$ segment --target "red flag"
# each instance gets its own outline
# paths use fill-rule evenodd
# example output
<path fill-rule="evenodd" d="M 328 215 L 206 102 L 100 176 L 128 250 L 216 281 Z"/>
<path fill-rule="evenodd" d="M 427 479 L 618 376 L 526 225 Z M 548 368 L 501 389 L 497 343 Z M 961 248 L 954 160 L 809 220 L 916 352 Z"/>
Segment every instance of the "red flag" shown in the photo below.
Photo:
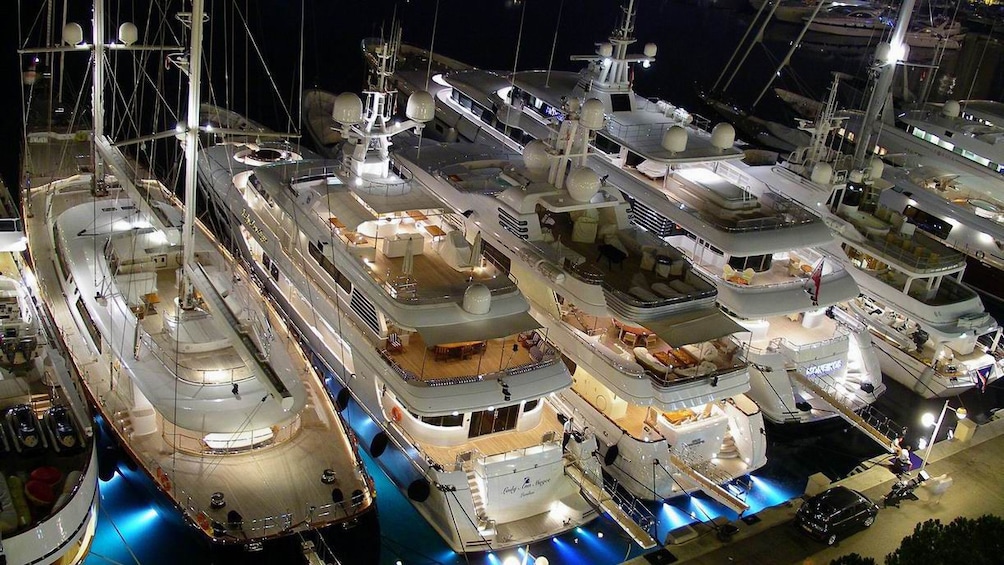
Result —
<path fill-rule="evenodd" d="M 810 274 L 809 279 L 806 283 L 804 288 L 811 298 L 813 306 L 818 306 L 818 302 L 822 276 L 823 260 L 822 258 L 815 267 Z"/>

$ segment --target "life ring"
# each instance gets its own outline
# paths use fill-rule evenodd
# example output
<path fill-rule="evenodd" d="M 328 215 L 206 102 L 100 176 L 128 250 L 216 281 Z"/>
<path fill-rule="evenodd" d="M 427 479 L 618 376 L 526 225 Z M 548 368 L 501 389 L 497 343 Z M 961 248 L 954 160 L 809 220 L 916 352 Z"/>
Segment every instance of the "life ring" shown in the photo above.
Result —
<path fill-rule="evenodd" d="M 162 468 L 158 467 L 156 472 L 157 480 L 160 485 L 165 492 L 170 493 L 172 490 L 172 484 L 170 479 L 166 473 Z"/>
<path fill-rule="evenodd" d="M 392 419 L 396 422 L 400 422 L 403 417 L 403 412 L 398 406 L 394 406 L 391 410 L 391 415 Z"/>
<path fill-rule="evenodd" d="M 196 522 L 199 527 L 206 532 L 211 533 L 211 523 L 209 517 L 203 512 L 199 512 L 196 516 Z"/>

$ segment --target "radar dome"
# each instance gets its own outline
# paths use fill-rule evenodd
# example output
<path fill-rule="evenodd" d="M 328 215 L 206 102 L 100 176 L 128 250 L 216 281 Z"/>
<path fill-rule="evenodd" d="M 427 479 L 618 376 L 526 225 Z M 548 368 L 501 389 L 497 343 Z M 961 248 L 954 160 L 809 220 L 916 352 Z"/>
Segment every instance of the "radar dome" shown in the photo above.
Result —
<path fill-rule="evenodd" d="M 643 54 L 644 52 L 645 57 L 652 58 L 656 56 L 658 49 L 657 45 L 654 43 L 647 43 L 644 47 Z"/>
<path fill-rule="evenodd" d="M 734 127 L 728 123 L 723 122 L 716 125 L 713 129 L 711 135 L 711 142 L 714 147 L 723 151 L 732 147 L 735 142 L 736 133 Z"/>
<path fill-rule="evenodd" d="M 831 164 L 823 162 L 819 162 L 812 169 L 811 175 L 810 177 L 812 181 L 818 184 L 830 184 L 833 176 L 833 169 Z"/>
<path fill-rule="evenodd" d="M 942 115 L 949 118 L 955 118 L 960 115 L 961 107 L 958 101 L 954 100 L 949 100 L 944 103 L 942 110 Z"/>
<path fill-rule="evenodd" d="M 613 51 L 611 43 L 603 43 L 599 45 L 598 53 L 602 57 L 610 57 Z"/>
<path fill-rule="evenodd" d="M 425 91 L 416 91 L 408 98 L 406 109 L 406 116 L 410 119 L 422 123 L 431 121 L 435 115 L 435 103 L 431 94 Z"/>
<path fill-rule="evenodd" d="M 859 183 L 863 181 L 864 176 L 862 170 L 852 170 L 849 174 L 849 178 L 850 182 Z"/>
<path fill-rule="evenodd" d="M 63 26 L 62 35 L 63 42 L 68 45 L 79 45 L 83 40 L 83 30 L 79 24 L 71 22 L 66 24 Z"/>
<path fill-rule="evenodd" d="M 128 46 L 134 44 L 138 39 L 138 30 L 135 24 L 129 22 L 125 22 L 119 26 L 118 33 L 118 37 L 121 43 Z"/>
<path fill-rule="evenodd" d="M 868 179 L 872 180 L 881 178 L 884 171 L 885 164 L 881 159 L 877 157 L 873 157 L 870 162 L 869 167 L 869 172 Z"/>
<path fill-rule="evenodd" d="M 480 284 L 472 284 L 465 290 L 462 307 L 468 313 L 479 315 L 488 314 L 491 304 L 491 293 L 487 286 Z"/>
<path fill-rule="evenodd" d="M 575 167 L 569 174 L 566 181 L 566 188 L 572 199 L 578 202 L 589 202 L 593 196 L 597 194 L 601 186 L 601 182 L 597 174 L 591 169 L 587 167 Z"/>
<path fill-rule="evenodd" d="M 579 111 L 581 106 L 579 99 L 575 97 L 571 97 L 566 103 L 567 109 L 570 113 L 575 113 Z"/>
<path fill-rule="evenodd" d="M 339 123 L 345 125 L 349 125 L 356 124 L 362 121 L 362 103 L 358 96 L 350 92 L 345 92 L 338 95 L 334 102 L 332 115 L 334 120 Z"/>
<path fill-rule="evenodd" d="M 547 151 L 547 147 L 544 141 L 538 139 L 530 142 L 524 147 L 522 155 L 524 165 L 531 171 L 540 171 L 549 167 L 549 156 Z"/>
<path fill-rule="evenodd" d="M 688 135 L 686 130 L 680 126 L 673 126 L 664 133 L 662 141 L 662 147 L 668 151 L 675 153 L 682 152 L 686 150 Z"/>
<path fill-rule="evenodd" d="M 597 130 L 602 129 L 604 121 L 604 108 L 602 102 L 594 97 L 585 102 L 582 106 L 580 114 L 580 124 L 590 130 Z"/>

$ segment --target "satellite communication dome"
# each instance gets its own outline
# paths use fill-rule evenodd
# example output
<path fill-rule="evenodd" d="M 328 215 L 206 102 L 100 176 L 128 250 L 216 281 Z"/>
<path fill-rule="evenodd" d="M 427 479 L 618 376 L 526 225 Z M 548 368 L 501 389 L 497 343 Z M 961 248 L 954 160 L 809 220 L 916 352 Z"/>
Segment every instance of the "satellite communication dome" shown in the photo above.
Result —
<path fill-rule="evenodd" d="M 664 133 L 662 141 L 662 147 L 670 152 L 675 153 L 686 151 L 688 136 L 687 132 L 682 126 L 673 126 Z"/>
<path fill-rule="evenodd" d="M 658 49 L 657 45 L 654 43 L 647 43 L 644 47 L 643 53 L 645 57 L 652 58 L 656 56 Z"/>
<path fill-rule="evenodd" d="M 472 284 L 465 290 L 462 307 L 468 313 L 480 315 L 486 314 L 489 312 L 491 304 L 491 293 L 487 286 L 480 284 Z"/>
<path fill-rule="evenodd" d="M 736 134 L 734 126 L 728 123 L 723 122 L 717 124 L 713 129 L 711 135 L 711 143 L 716 148 L 723 151 L 730 148 L 734 145 Z"/>
<path fill-rule="evenodd" d="M 961 111 L 961 107 L 958 101 L 954 100 L 949 100 L 944 103 L 942 110 L 942 115 L 949 118 L 954 118 L 958 117 Z"/>
<path fill-rule="evenodd" d="M 602 129 L 604 122 L 604 108 L 602 102 L 594 97 L 585 102 L 582 106 L 580 114 L 580 124 L 590 130 L 597 130 Z"/>
<path fill-rule="evenodd" d="M 408 98 L 406 109 L 406 116 L 412 120 L 423 123 L 431 121 L 435 115 L 435 103 L 431 94 L 425 91 L 416 91 Z"/>
<path fill-rule="evenodd" d="M 870 160 L 869 169 L 869 180 L 877 179 L 881 177 L 884 171 L 884 162 L 878 157 L 874 157 Z"/>
<path fill-rule="evenodd" d="M 332 115 L 334 120 L 339 123 L 345 125 L 357 124 L 362 121 L 362 103 L 358 96 L 350 92 L 345 92 L 338 95 L 334 102 Z"/>
<path fill-rule="evenodd" d="M 609 43 L 603 43 L 599 45 L 598 52 L 600 56 L 605 57 L 610 57 L 612 54 L 612 45 Z"/>
<path fill-rule="evenodd" d="M 532 171 L 538 171 L 549 168 L 550 161 L 545 142 L 538 139 L 530 142 L 524 147 L 522 156 L 525 167 Z"/>
<path fill-rule="evenodd" d="M 83 40 L 83 30 L 79 24 L 71 22 L 66 24 L 63 26 L 62 35 L 63 42 L 68 45 L 79 45 Z"/>
<path fill-rule="evenodd" d="M 833 169 L 831 164 L 823 162 L 819 162 L 813 167 L 810 178 L 814 182 L 818 184 L 828 184 L 831 182 L 833 174 Z"/>
<path fill-rule="evenodd" d="M 599 177 L 593 170 L 587 167 L 576 167 L 570 171 L 566 181 L 566 188 L 572 199 L 578 202 L 589 202 L 599 191 L 601 184 Z"/>
<path fill-rule="evenodd" d="M 567 108 L 570 113 L 574 113 L 579 111 L 581 106 L 579 99 L 575 97 L 571 97 L 566 103 Z"/>
<path fill-rule="evenodd" d="M 121 43 L 128 46 L 134 44 L 138 39 L 138 30 L 135 24 L 129 22 L 125 22 L 119 26 L 118 33 L 118 37 Z"/>
<path fill-rule="evenodd" d="M 851 171 L 848 178 L 850 182 L 859 183 L 863 182 L 864 176 L 862 171 L 857 169 Z"/>

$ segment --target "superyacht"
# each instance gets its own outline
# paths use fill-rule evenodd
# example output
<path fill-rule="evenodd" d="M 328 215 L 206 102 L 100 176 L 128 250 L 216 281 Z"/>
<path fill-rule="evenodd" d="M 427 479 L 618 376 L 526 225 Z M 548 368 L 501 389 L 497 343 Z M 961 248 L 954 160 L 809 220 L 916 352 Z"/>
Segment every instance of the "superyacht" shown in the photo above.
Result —
<path fill-rule="evenodd" d="M 189 108 L 198 108 L 204 16 L 200 0 L 170 20 L 185 27 L 178 36 L 191 37 L 191 46 L 172 46 L 168 38 L 142 35 L 135 24 L 119 20 L 117 39 L 105 34 L 117 18 L 147 18 L 129 5 L 97 0 L 91 10 L 40 11 L 42 19 L 55 13 L 92 17 L 92 37 L 85 40 L 81 24 L 63 20 L 61 43 L 37 52 L 61 54 L 36 71 L 35 84 L 93 78 L 93 89 L 24 97 L 29 103 L 60 103 L 37 111 L 59 119 L 46 128 L 28 129 L 25 147 L 23 200 L 30 253 L 39 283 L 39 303 L 51 313 L 53 325 L 70 354 L 63 371 L 80 370 L 86 395 L 112 431 L 116 443 L 171 501 L 179 515 L 198 532 L 207 552 L 220 561 L 265 562 L 307 555 L 375 560 L 379 551 L 374 490 L 350 439 L 316 375 L 280 316 L 261 296 L 252 276 L 228 255 L 159 177 L 125 153 L 139 144 L 142 156 L 155 164 L 153 140 L 182 138 L 188 164 L 185 200 L 193 205 L 199 112 L 191 112 L 167 133 L 145 135 L 130 129 L 141 117 L 160 113 L 118 105 L 137 96 L 145 81 L 130 81 L 126 72 L 110 73 L 105 65 L 131 62 L 136 73 L 163 71 L 164 60 L 187 76 Z M 73 102 L 91 91 L 89 118 Z M 96 63 L 90 73 L 86 60 L 70 55 L 75 51 L 89 52 Z M 67 430 L 75 420 L 63 418 Z"/>

